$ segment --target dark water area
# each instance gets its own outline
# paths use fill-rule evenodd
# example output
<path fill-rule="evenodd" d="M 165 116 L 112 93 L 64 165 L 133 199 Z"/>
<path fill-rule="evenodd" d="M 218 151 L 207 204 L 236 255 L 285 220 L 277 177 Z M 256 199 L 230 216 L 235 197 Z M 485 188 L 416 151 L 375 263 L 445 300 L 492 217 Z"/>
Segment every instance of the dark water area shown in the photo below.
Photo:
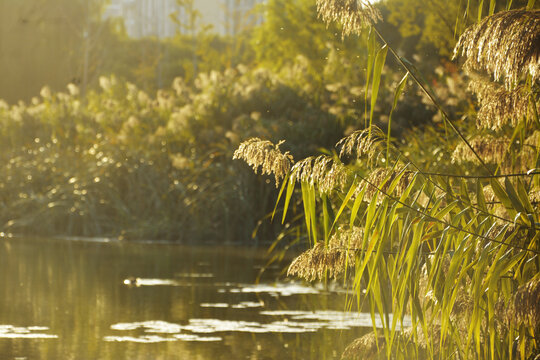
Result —
<path fill-rule="evenodd" d="M 220 246 L 195 247 L 165 244 L 13 238 L 0 238 L 0 359 L 337 359 L 348 343 L 370 330 L 371 320 L 367 314 L 345 313 L 347 297 L 341 290 L 331 291 L 299 282 L 275 281 L 279 274 L 279 267 L 266 271 L 257 285 L 256 280 L 260 269 L 267 261 L 266 251 L 260 249 Z"/>

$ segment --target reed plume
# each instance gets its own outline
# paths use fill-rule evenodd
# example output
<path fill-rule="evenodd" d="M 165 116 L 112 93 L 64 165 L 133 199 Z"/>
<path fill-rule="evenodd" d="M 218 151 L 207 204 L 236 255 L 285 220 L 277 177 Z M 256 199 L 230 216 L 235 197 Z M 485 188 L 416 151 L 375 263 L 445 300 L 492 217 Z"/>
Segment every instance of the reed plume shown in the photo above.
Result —
<path fill-rule="evenodd" d="M 537 276 L 517 289 L 517 291 L 514 295 L 511 303 L 507 310 L 508 321 L 512 323 L 516 326 L 524 325 L 533 326 L 537 335 L 540 330 L 540 277 Z"/>
<path fill-rule="evenodd" d="M 317 157 L 309 157 L 298 162 L 292 167 L 291 172 L 290 181 L 293 182 L 299 181 L 308 183 L 311 185 L 317 185 L 318 189 L 321 193 L 328 193 L 338 187 L 343 188 L 346 182 L 348 173 L 346 166 L 333 158 L 325 155 L 322 155 Z"/>
<path fill-rule="evenodd" d="M 477 127 L 496 131 L 501 129 L 504 125 L 509 124 L 515 127 L 521 119 L 533 118 L 534 114 L 534 106 L 538 108 L 537 101 L 531 101 L 532 97 L 532 92 L 523 85 L 517 85 L 513 90 L 508 90 L 498 84 L 479 77 L 473 77 L 469 84 L 469 88 L 476 96 L 480 105 L 480 108 L 477 114 Z"/>
<path fill-rule="evenodd" d="M 363 28 L 374 24 L 382 19 L 381 13 L 368 2 L 361 0 L 317 0 L 317 10 L 319 15 L 327 24 L 333 21 L 339 22 L 342 26 L 342 37 L 352 34 L 359 34 Z"/>
<path fill-rule="evenodd" d="M 488 135 L 483 135 L 470 140 L 470 144 L 486 163 L 500 165 L 502 170 L 506 172 L 517 171 L 527 171 L 534 165 L 536 157 L 536 147 L 529 145 L 525 142 L 524 146 L 522 146 L 516 156 L 509 156 L 514 152 L 511 151 L 511 141 L 506 137 L 495 137 Z M 468 162 L 479 164 L 478 160 L 471 150 L 466 144 L 459 143 L 452 154 L 452 162 L 460 164 Z"/>
<path fill-rule="evenodd" d="M 350 229 L 338 229 L 326 245 L 319 241 L 314 247 L 309 249 L 294 259 L 289 268 L 287 274 L 289 276 L 294 275 L 303 278 L 308 281 L 320 280 L 324 279 L 326 275 L 336 279 L 344 273 L 346 269 L 355 265 L 355 254 L 360 248 L 363 237 L 363 229 L 356 227 Z"/>
<path fill-rule="evenodd" d="M 510 142 L 508 138 L 495 138 L 486 134 L 485 136 L 476 137 L 470 141 L 471 145 L 478 154 L 483 158 L 486 163 L 501 164 L 504 162 L 507 156 L 508 146 Z M 452 162 L 457 163 L 472 162 L 479 163 L 477 158 L 469 147 L 463 143 L 459 143 L 452 154 Z"/>
<path fill-rule="evenodd" d="M 339 157 L 341 158 L 346 155 L 351 155 L 356 154 L 357 159 L 366 154 L 369 160 L 373 159 L 378 150 L 382 150 L 381 145 L 384 145 L 385 135 L 378 127 L 372 125 L 371 130 L 369 129 L 357 130 L 348 136 L 340 140 L 335 146 L 340 149 Z"/>
<path fill-rule="evenodd" d="M 533 83 L 539 80 L 540 74 L 540 10 L 513 10 L 500 12 L 494 15 L 487 17 L 480 22 L 468 28 L 461 36 L 454 50 L 454 58 L 461 53 L 466 57 L 464 66 L 467 70 L 480 71 L 485 71 L 492 75 L 496 81 L 503 80 L 508 89 L 513 88 L 522 77 L 529 75 L 532 79 Z"/>
<path fill-rule="evenodd" d="M 377 168 L 371 172 L 366 180 L 366 184 L 367 188 L 365 194 L 366 198 L 370 199 L 381 190 L 382 192 L 400 197 L 407 188 L 414 177 L 414 172 L 406 170 L 399 170 L 387 168 Z M 404 171 L 406 171 L 398 181 L 394 189 L 389 193 L 389 188 L 394 179 Z M 382 199 L 381 195 L 378 199 Z"/>
<path fill-rule="evenodd" d="M 287 276 L 295 275 L 309 281 L 320 280 L 324 279 L 326 275 L 336 279 L 344 272 L 346 267 L 354 265 L 354 260 L 351 259 L 351 254 L 346 250 L 335 248 L 326 247 L 324 243 L 318 242 L 314 247 L 309 249 L 293 260 L 288 269 Z"/>
<path fill-rule="evenodd" d="M 261 173 L 269 175 L 272 174 L 274 175 L 277 187 L 281 179 L 282 179 L 290 172 L 293 161 L 292 155 L 288 152 L 282 153 L 278 147 L 285 141 L 281 141 L 275 145 L 271 142 L 266 140 L 262 140 L 258 138 L 252 138 L 239 145 L 238 149 L 234 152 L 233 159 L 243 159 L 257 173 L 259 167 L 261 167 Z"/>
<path fill-rule="evenodd" d="M 383 356 L 377 356 L 381 353 L 383 353 L 385 341 L 386 341 L 383 335 L 376 336 L 375 333 L 371 332 L 361 337 L 356 339 L 348 345 L 342 354 L 341 359 L 361 359 L 366 360 L 383 358 Z"/>

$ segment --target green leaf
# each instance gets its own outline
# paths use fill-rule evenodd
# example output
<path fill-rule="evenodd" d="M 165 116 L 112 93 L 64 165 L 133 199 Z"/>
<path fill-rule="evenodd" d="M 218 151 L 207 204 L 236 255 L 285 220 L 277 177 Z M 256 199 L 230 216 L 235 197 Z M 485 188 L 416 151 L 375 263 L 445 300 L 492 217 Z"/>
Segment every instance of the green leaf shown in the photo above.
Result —
<path fill-rule="evenodd" d="M 364 186 L 361 191 L 359 195 L 355 198 L 351 212 L 350 220 L 350 224 L 349 224 L 351 228 L 354 226 L 354 222 L 358 214 L 359 209 L 364 197 L 367 188 L 368 187 Z"/>
<path fill-rule="evenodd" d="M 398 100 L 402 93 L 407 82 L 408 76 L 409 76 L 409 72 L 407 72 L 401 80 L 396 89 L 394 95 L 393 104 L 390 113 L 388 121 L 387 145 L 387 159 L 389 159 L 390 140 L 391 138 L 391 126 L 392 116 L 395 109 L 397 105 Z"/>
<path fill-rule="evenodd" d="M 379 90 L 381 77 L 388 49 L 388 46 L 385 44 L 377 53 L 375 60 L 373 72 L 373 76 L 371 98 L 370 118 L 369 127 L 369 136 L 371 136 L 371 130 L 374 112 Z"/>
<path fill-rule="evenodd" d="M 482 18 L 483 4 L 483 2 L 485 1 L 481 0 L 478 7 L 478 22 L 480 22 Z"/>
<path fill-rule="evenodd" d="M 330 230 L 330 232 L 337 222 L 340 216 L 356 191 L 357 187 L 356 183 L 353 183 L 350 188 L 343 201 L 337 213 L 333 222 L 332 227 Z M 356 203 L 356 198 L 355 200 L 355 205 Z"/>
<path fill-rule="evenodd" d="M 505 188 L 512 205 L 513 208 L 518 212 L 525 213 L 527 212 L 525 208 L 521 202 L 517 193 L 514 187 L 509 178 L 505 178 Z"/>
<path fill-rule="evenodd" d="M 284 210 L 282 220 L 282 225 L 285 221 L 286 216 L 289 206 L 290 200 L 292 196 L 295 187 L 295 183 L 288 180 L 288 174 L 287 177 L 284 182 L 284 184 L 287 183 L 287 189 L 285 199 Z"/>
<path fill-rule="evenodd" d="M 369 87 L 372 70 L 375 57 L 376 35 L 372 28 L 370 30 L 368 37 L 368 55 L 366 75 L 366 81 L 364 99 L 365 109 L 364 113 L 365 127 L 367 126 L 367 110 Z"/>
<path fill-rule="evenodd" d="M 508 211 L 511 217 L 515 217 L 517 213 L 515 209 L 513 207 L 512 202 L 509 197 L 508 195 L 502 187 L 497 179 L 491 179 L 490 182 L 493 191 L 496 197 L 498 198 Z"/>
<path fill-rule="evenodd" d="M 520 178 L 518 178 L 516 183 L 517 191 L 519 198 L 521 202 L 524 206 L 526 210 L 529 214 L 534 214 L 535 212 L 533 207 L 530 201 L 528 193 L 525 187 L 525 186 Z"/>
<path fill-rule="evenodd" d="M 487 213 L 488 211 L 486 203 L 482 184 L 480 180 L 478 179 L 476 183 L 477 204 L 480 209 Z"/>
<path fill-rule="evenodd" d="M 535 4 L 535 0 L 529 0 L 527 4 L 527 10 L 529 10 L 533 9 Z"/>
<path fill-rule="evenodd" d="M 490 16 L 494 14 L 496 2 L 496 0 L 491 0 L 490 3 L 489 10 L 489 14 Z"/>

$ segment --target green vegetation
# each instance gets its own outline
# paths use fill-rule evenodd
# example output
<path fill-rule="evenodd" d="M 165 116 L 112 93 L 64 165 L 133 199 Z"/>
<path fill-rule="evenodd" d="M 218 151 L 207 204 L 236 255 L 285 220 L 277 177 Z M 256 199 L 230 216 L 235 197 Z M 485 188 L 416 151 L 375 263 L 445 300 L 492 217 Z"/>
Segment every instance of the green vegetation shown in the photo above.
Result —
<path fill-rule="evenodd" d="M 234 155 L 256 168 L 260 166 L 282 179 L 283 222 L 287 219 L 287 212 L 302 213 L 306 223 L 301 227 L 310 247 L 292 262 L 287 273 L 311 281 L 344 278 L 360 311 L 365 303 L 373 317 L 373 333 L 356 340 L 343 352 L 343 358 L 374 359 L 447 358 L 468 359 L 536 358 L 539 352 L 540 312 L 539 211 L 539 140 L 540 66 L 537 59 L 540 31 L 540 12 L 531 0 L 526 9 L 494 12 L 501 4 L 492 1 L 484 18 L 478 10 L 479 22 L 464 31 L 455 48 L 455 55 L 463 57 L 469 91 L 476 96 L 470 102 L 478 107 L 460 106 L 464 95 L 439 97 L 440 87 L 433 89 L 409 61 L 400 56 L 377 30 L 381 14 L 368 3 L 332 0 L 318 0 L 318 10 L 324 20 L 342 22 L 344 34 L 361 33 L 365 27 L 370 29 L 367 85 L 372 94 L 366 112 L 367 127 L 356 131 L 337 142 L 334 151 L 294 161 L 278 147 L 255 138 L 243 143 Z M 411 86 L 417 86 L 440 115 L 438 122 L 408 131 L 399 142 L 390 136 L 390 120 L 401 96 Z M 389 54 L 402 68 L 404 78 L 395 88 L 393 105 L 389 108 L 388 133 L 381 131 L 373 122 L 373 115 L 385 74 L 383 67 Z M 444 101 L 462 111 L 461 122 L 448 114 Z M 382 330 L 375 326 L 376 314 L 381 316 Z M 474 4 L 469 1 L 463 10 L 467 15 Z M 405 317 L 411 318 L 412 327 L 405 327 Z M 448 85 L 456 84 L 455 79 L 447 77 Z M 388 3 L 399 7 L 400 1 Z"/>
<path fill-rule="evenodd" d="M 72 77 L 57 79 L 28 102 L 0 103 L 0 170 L 0 232 L 49 235 L 117 236 L 123 238 L 167 239 L 187 242 L 240 241 L 277 239 L 271 249 L 299 244 L 306 249 L 289 267 L 289 275 L 312 281 L 338 279 L 351 291 L 350 306 L 372 311 L 374 332 L 354 342 L 344 351 L 343 358 L 532 359 L 539 353 L 540 313 L 539 211 L 540 191 L 539 51 L 540 11 L 534 1 L 440 1 L 386 0 L 374 6 L 353 0 L 269 0 L 263 8 L 266 21 L 249 31 L 239 32 L 235 38 L 221 37 L 193 24 L 170 40 L 128 38 L 114 21 L 104 22 L 86 13 L 90 23 L 102 30 L 99 44 L 103 55 L 93 68 L 83 61 L 81 87 L 70 83 L 65 94 L 60 88 Z M 382 328 L 375 328 L 376 313 L 382 320 Z M 255 176 L 248 166 L 261 171 L 265 176 Z M 403 326 L 409 317 L 413 326 Z"/>

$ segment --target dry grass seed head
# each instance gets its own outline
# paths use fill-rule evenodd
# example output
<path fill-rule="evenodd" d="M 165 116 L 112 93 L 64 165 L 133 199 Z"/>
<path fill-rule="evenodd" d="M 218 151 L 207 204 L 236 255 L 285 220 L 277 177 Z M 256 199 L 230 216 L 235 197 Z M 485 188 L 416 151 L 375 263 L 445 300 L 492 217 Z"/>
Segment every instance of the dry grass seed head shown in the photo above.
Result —
<path fill-rule="evenodd" d="M 536 276 L 535 278 L 518 288 L 517 292 L 514 294 L 512 302 L 507 313 L 509 323 L 510 322 L 517 326 L 526 324 L 534 326 L 536 332 L 540 331 L 540 277 Z"/>
<path fill-rule="evenodd" d="M 377 193 L 381 190 L 385 193 L 387 193 L 390 185 L 393 181 L 403 170 L 399 170 L 386 168 L 376 168 L 369 175 L 366 182 L 367 189 L 365 195 L 367 199 L 371 199 Z M 407 188 L 412 180 L 414 172 L 405 170 L 405 174 L 400 178 L 398 183 L 390 195 L 400 197 Z M 379 199 L 383 198 L 382 193 L 379 194 Z"/>
<path fill-rule="evenodd" d="M 307 183 L 311 185 L 317 185 L 320 192 L 326 194 L 338 187 L 344 189 L 348 174 L 347 168 L 345 165 L 331 157 L 324 155 L 316 157 L 309 157 L 298 162 L 292 167 L 290 181 L 294 182 L 298 181 Z"/>
<path fill-rule="evenodd" d="M 342 36 L 353 34 L 359 34 L 363 28 L 377 23 L 382 17 L 379 11 L 368 2 L 360 0 L 317 0 L 317 10 L 319 15 L 327 24 L 333 21 L 339 22 L 342 26 Z"/>
<path fill-rule="evenodd" d="M 373 159 L 379 149 L 379 145 L 383 143 L 385 139 L 385 134 L 377 126 L 373 126 L 370 134 L 369 129 L 358 130 L 346 137 L 342 139 L 336 144 L 336 148 L 340 148 L 339 156 L 341 158 L 346 155 L 350 156 L 356 153 L 356 157 L 359 158 L 366 154 L 369 160 Z"/>
<path fill-rule="evenodd" d="M 474 138 L 470 142 L 471 145 L 483 160 L 488 163 L 499 164 L 503 163 L 507 156 L 509 140 L 505 137 L 501 138 L 496 138 L 487 135 Z M 477 158 L 470 148 L 464 143 L 460 143 L 455 149 L 452 155 L 452 163 L 458 163 L 471 162 L 479 164 L 479 162 Z"/>
<path fill-rule="evenodd" d="M 380 359 L 379 354 L 385 354 L 384 350 L 385 338 L 381 335 L 377 338 L 373 332 L 371 332 L 361 337 L 356 339 L 350 344 L 346 348 L 342 354 L 341 359 L 360 359 L 364 360 L 373 359 Z"/>
<path fill-rule="evenodd" d="M 355 251 L 361 248 L 364 235 L 364 229 L 360 227 L 352 227 L 351 229 L 340 227 L 330 239 L 329 242 L 329 248 L 336 248 L 344 250 Z"/>
<path fill-rule="evenodd" d="M 502 172 L 507 173 L 518 171 L 525 172 L 534 167 L 536 159 L 536 148 L 526 144 L 517 151 L 509 151 L 511 142 L 509 138 L 503 136 L 495 137 L 489 135 L 485 135 L 474 138 L 470 142 L 471 145 L 483 160 L 487 163 L 500 165 Z M 460 164 L 468 162 L 479 164 L 479 161 L 470 148 L 465 143 L 459 143 L 452 154 L 452 162 Z"/>
<path fill-rule="evenodd" d="M 326 247 L 323 242 L 318 242 L 313 248 L 309 249 L 294 259 L 288 269 L 287 276 L 297 276 L 303 278 L 308 281 L 321 280 L 327 275 L 332 278 L 336 279 L 345 272 L 345 269 L 355 265 L 353 253 L 344 249 L 338 248 Z"/>
<path fill-rule="evenodd" d="M 534 83 L 540 78 L 540 10 L 512 10 L 500 12 L 494 15 L 487 17 L 480 22 L 468 28 L 461 36 L 454 50 L 454 57 L 458 56 L 460 52 L 466 57 L 465 68 L 469 70 L 486 71 L 493 76 L 495 80 L 504 79 L 505 84 L 508 89 L 512 88 L 522 77 L 530 75 Z"/>
<path fill-rule="evenodd" d="M 257 172 L 259 167 L 261 167 L 261 172 L 268 175 L 273 174 L 275 178 L 277 187 L 280 180 L 286 176 L 290 172 L 293 161 L 292 155 L 288 152 L 282 153 L 278 147 L 284 142 L 282 141 L 275 145 L 271 142 L 266 140 L 262 140 L 258 138 L 252 138 L 240 144 L 240 145 L 233 155 L 233 159 L 242 159 Z"/>
<path fill-rule="evenodd" d="M 520 85 L 511 90 L 507 90 L 502 86 L 482 78 L 473 78 L 469 84 L 469 89 L 477 96 L 480 108 L 477 114 L 477 124 L 478 128 L 498 130 L 507 124 L 514 126 L 522 119 L 529 119 L 533 118 L 534 114 L 533 106 L 538 107 L 536 103 L 530 103 L 531 94 L 524 85 Z"/>

